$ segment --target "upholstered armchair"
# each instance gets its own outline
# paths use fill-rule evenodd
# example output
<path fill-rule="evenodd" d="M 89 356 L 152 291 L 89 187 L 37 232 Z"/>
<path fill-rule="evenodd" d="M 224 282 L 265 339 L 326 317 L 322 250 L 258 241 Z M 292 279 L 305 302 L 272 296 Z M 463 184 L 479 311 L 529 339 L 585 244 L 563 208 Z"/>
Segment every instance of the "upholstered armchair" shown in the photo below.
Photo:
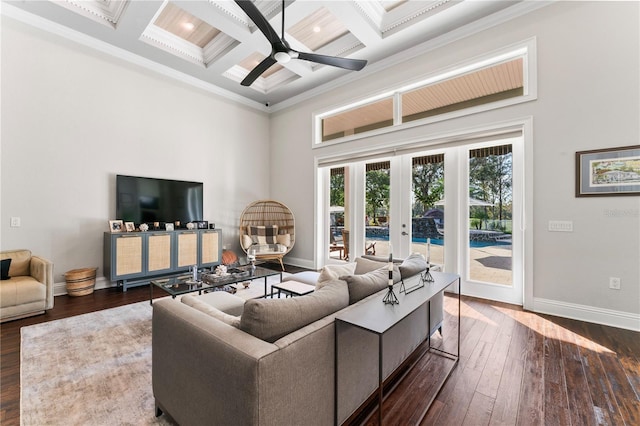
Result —
<path fill-rule="evenodd" d="M 22 318 L 43 313 L 54 306 L 53 287 L 53 263 L 38 256 L 33 256 L 29 250 L 20 249 L 0 252 L 0 258 L 2 262 L 2 276 L 0 282 L 0 322 Z"/>

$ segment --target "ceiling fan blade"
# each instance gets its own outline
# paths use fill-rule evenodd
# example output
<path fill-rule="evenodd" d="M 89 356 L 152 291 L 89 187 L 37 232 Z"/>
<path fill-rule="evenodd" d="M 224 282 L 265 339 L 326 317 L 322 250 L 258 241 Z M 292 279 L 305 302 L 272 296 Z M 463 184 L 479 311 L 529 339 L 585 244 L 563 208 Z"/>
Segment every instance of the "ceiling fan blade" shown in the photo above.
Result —
<path fill-rule="evenodd" d="M 260 63 L 245 77 L 241 83 L 241 85 L 246 86 L 251 86 L 252 83 L 269 68 L 277 62 L 277 61 L 270 56 L 268 56 Z"/>
<path fill-rule="evenodd" d="M 281 42 L 280 38 L 267 20 L 262 14 L 251 0 L 235 0 L 235 2 L 248 16 L 255 24 L 260 31 L 265 35 L 267 39 L 272 45 Z"/>
<path fill-rule="evenodd" d="M 367 64 L 367 60 L 354 59 L 337 57 L 310 53 L 301 52 L 297 52 L 297 58 L 300 59 L 318 63 L 355 71 L 359 71 Z"/>

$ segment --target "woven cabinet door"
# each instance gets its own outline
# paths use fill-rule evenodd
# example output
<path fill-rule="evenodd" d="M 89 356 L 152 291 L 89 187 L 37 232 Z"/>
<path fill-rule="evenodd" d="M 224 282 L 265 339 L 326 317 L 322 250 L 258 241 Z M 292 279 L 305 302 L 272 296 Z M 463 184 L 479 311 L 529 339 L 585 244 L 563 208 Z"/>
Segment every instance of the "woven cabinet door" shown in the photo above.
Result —
<path fill-rule="evenodd" d="M 200 236 L 201 238 L 201 253 L 200 264 L 202 265 L 215 264 L 220 263 L 220 234 L 218 231 L 213 230 L 202 232 Z"/>
<path fill-rule="evenodd" d="M 148 247 L 147 270 L 148 273 L 170 270 L 172 266 L 171 262 L 172 244 L 172 234 L 168 233 L 163 233 L 159 234 L 152 234 L 148 235 Z"/>
<path fill-rule="evenodd" d="M 123 276 L 135 274 L 141 274 L 143 271 L 143 238 L 140 236 L 123 236 L 118 237 L 116 240 L 115 255 L 116 257 L 115 268 L 117 276 Z"/>
<path fill-rule="evenodd" d="M 194 231 L 190 231 L 186 232 L 177 232 L 177 267 L 182 268 L 192 266 L 198 264 L 198 234 Z"/>

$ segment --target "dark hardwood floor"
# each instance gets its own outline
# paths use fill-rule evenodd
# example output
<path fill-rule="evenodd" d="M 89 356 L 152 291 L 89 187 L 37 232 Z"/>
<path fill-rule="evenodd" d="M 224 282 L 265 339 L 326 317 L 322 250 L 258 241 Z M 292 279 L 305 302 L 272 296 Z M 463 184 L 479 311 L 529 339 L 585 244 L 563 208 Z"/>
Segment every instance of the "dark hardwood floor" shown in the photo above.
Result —
<path fill-rule="evenodd" d="M 457 366 L 428 411 L 425 397 L 433 377 L 437 375 L 444 360 L 429 354 L 418 359 L 413 369 L 396 383 L 384 402 L 384 423 L 395 425 L 640 425 L 640 333 L 604 326 L 531 313 L 510 305 L 463 297 L 461 308 L 461 358 Z M 115 288 L 99 290 L 90 295 L 75 298 L 60 296 L 55 298 L 55 307 L 42 315 L 0 324 L 0 423 L 5 426 L 19 425 L 20 373 L 20 327 L 147 300 L 150 292 L 146 286 L 131 289 L 125 293 Z M 443 339 L 434 339 L 433 344 L 452 350 L 456 342 L 454 317 L 457 313 L 457 298 L 445 297 L 446 315 Z M 370 405 L 357 422 L 374 425 L 377 419 L 375 403 Z M 297 272 L 295 267 L 287 267 L 287 272 Z"/>

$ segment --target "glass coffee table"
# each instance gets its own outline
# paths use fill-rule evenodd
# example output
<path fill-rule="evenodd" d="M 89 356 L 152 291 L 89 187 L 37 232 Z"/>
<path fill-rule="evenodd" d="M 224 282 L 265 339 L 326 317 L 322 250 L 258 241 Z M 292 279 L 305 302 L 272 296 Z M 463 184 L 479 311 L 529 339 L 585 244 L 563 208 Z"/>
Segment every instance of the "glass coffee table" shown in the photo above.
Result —
<path fill-rule="evenodd" d="M 261 297 L 266 297 L 267 293 L 267 279 L 271 276 L 280 275 L 280 281 L 282 281 L 282 272 L 276 271 L 258 266 L 252 271 L 250 265 L 244 265 L 236 267 L 229 268 L 230 274 L 222 277 L 210 272 L 204 272 L 200 274 L 200 281 L 193 282 L 191 274 L 177 276 L 167 278 L 155 279 L 150 281 L 150 302 L 153 303 L 153 291 L 154 287 L 159 288 L 163 290 L 174 298 L 180 295 L 196 292 L 201 295 L 203 291 L 205 292 L 212 291 L 217 288 L 231 285 L 247 281 L 252 281 L 260 278 L 264 279 L 264 295 Z"/>

